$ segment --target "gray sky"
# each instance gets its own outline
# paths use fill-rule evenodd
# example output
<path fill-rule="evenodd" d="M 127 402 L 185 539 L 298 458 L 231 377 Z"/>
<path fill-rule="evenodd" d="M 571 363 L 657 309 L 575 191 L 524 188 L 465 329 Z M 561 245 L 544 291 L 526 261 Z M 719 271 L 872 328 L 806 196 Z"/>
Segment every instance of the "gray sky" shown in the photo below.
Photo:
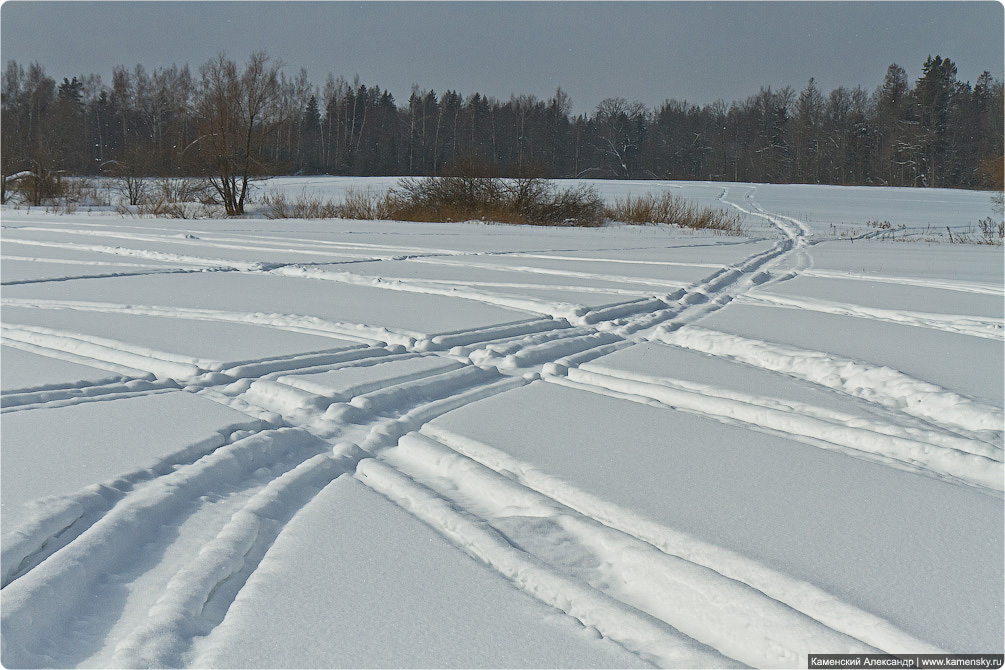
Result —
<path fill-rule="evenodd" d="M 900 63 L 915 82 L 926 56 L 939 54 L 958 63 L 959 78 L 973 82 L 985 68 L 1001 79 L 1005 73 L 1005 10 L 1000 2 L 623 2 L 203 2 L 10 0 L 0 7 L 0 58 L 25 64 L 38 60 L 55 79 L 96 72 L 107 85 L 114 65 L 159 67 L 188 63 L 193 70 L 222 50 L 239 62 L 260 47 L 286 63 L 289 75 L 306 66 L 311 80 L 321 86 L 329 73 L 388 89 L 399 103 L 406 101 L 413 83 L 440 93 L 451 88 L 466 96 L 475 92 L 505 100 L 512 94 L 531 94 L 546 99 L 560 86 L 571 96 L 575 113 L 592 111 L 602 98 L 620 96 L 654 106 L 671 97 L 701 104 L 745 99 L 763 86 L 803 88 L 812 76 L 825 94 L 836 87 L 861 85 L 870 91 L 881 83 L 889 63 Z"/>

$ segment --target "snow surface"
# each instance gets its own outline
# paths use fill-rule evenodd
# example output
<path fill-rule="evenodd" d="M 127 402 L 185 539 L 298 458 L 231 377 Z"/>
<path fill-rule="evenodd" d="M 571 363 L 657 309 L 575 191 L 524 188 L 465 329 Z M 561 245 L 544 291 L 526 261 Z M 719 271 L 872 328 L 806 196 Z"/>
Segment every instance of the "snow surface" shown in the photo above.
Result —
<path fill-rule="evenodd" d="M 4 396 L 0 396 L 5 403 L 10 399 L 10 395 L 25 391 L 35 391 L 50 388 L 59 388 L 76 384 L 82 386 L 99 385 L 116 381 L 127 381 L 126 377 L 103 370 L 37 354 L 7 346 L 0 346 L 0 367 L 3 371 L 2 380 Z"/>
<path fill-rule="evenodd" d="M 785 574 L 820 587 L 848 603 L 878 615 L 923 640 L 951 649 L 978 648 L 1002 636 L 1002 619 L 976 620 L 966 614 L 972 608 L 989 613 L 1001 605 L 1001 529 L 1003 521 L 1000 499 L 957 486 L 949 488 L 933 479 L 896 470 L 833 451 L 829 444 L 817 450 L 774 435 L 640 403 L 547 384 L 536 384 L 454 413 L 431 424 L 496 448 L 547 473 L 559 473 L 571 486 L 646 518 L 754 559 Z M 537 407 L 549 407 L 549 421 L 501 426 L 504 415 L 532 415 Z M 620 577 L 631 583 L 631 572 Z M 727 627 L 723 636 L 736 634 Z"/>
<path fill-rule="evenodd" d="M 537 228 L 481 223 L 131 219 L 100 211 L 67 215 L 3 208 L 1 378 L 2 663 L 10 667 L 805 667 L 809 652 L 1002 652 L 1005 635 L 1003 256 L 999 248 L 944 243 L 942 231 L 964 234 L 991 212 L 989 194 L 966 191 L 621 181 L 589 182 L 608 200 L 664 190 L 741 215 L 748 237 L 726 237 L 665 227 Z M 299 177 L 269 180 L 266 189 L 336 198 L 355 188 L 383 192 L 395 179 Z"/>
<path fill-rule="evenodd" d="M 227 618 L 214 635 L 195 646 L 194 666 L 208 667 L 478 667 L 487 662 L 502 667 L 649 667 L 644 662 L 569 618 L 512 588 L 507 581 L 452 547 L 442 536 L 345 474 L 328 486 L 291 521 L 233 604 Z M 374 630 L 394 630 L 394 644 L 373 645 Z M 282 636 L 288 644 L 276 647 L 274 637 Z M 326 556 L 327 562 L 314 561 L 313 556 Z M 299 596 L 310 591 L 310 601 Z"/>

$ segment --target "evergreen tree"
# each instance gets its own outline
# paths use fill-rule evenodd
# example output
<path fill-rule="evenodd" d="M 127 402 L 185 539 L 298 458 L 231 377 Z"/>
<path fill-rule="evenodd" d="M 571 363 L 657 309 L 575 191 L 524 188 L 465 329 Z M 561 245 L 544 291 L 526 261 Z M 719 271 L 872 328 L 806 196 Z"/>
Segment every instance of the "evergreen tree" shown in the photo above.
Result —
<path fill-rule="evenodd" d="M 947 156 L 948 145 L 947 138 L 951 111 L 957 91 L 956 82 L 957 67 L 953 62 L 936 54 L 935 58 L 928 57 L 923 66 L 923 74 L 916 84 L 915 91 L 921 130 L 921 149 L 924 162 L 922 168 L 924 186 L 940 186 L 946 169 L 945 163 Z"/>
<path fill-rule="evenodd" d="M 301 170 L 309 174 L 316 174 L 322 170 L 322 158 L 320 149 L 321 143 L 321 115 L 316 95 L 312 94 L 309 99 L 301 122 L 301 144 L 304 148 L 304 155 Z"/>
<path fill-rule="evenodd" d="M 810 78 L 805 89 L 801 92 L 795 104 L 794 117 L 791 125 L 793 141 L 794 165 L 794 180 L 798 182 L 819 183 L 821 178 L 820 169 L 821 144 L 823 140 L 823 121 L 825 109 L 824 99 L 817 86 L 814 78 Z"/>

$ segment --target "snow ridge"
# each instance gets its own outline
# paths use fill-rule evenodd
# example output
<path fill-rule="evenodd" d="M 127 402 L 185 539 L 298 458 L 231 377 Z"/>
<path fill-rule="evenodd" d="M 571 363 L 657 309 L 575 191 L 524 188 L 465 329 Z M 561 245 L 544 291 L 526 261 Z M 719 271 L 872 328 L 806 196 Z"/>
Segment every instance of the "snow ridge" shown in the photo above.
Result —
<path fill-rule="evenodd" d="M 723 577 L 749 586 L 766 597 L 783 604 L 837 632 L 893 654 L 898 649 L 935 648 L 918 641 L 880 618 L 849 605 L 816 587 L 772 570 L 755 561 L 665 526 L 585 492 L 529 463 L 523 462 L 489 445 L 455 433 L 433 422 L 422 428 L 421 433 L 456 452 L 553 502 L 596 522 L 652 546 L 665 554 L 708 569 L 704 579 Z M 779 665 L 780 658 L 768 665 Z"/>
<path fill-rule="evenodd" d="M 996 442 L 1000 444 L 1000 436 L 1005 427 L 1005 414 L 1002 410 L 946 390 L 934 384 L 915 379 L 897 370 L 842 358 L 829 353 L 808 350 L 761 341 L 693 326 L 673 332 L 659 330 L 653 334 L 652 340 L 734 360 L 795 377 L 919 417 L 943 426 L 974 431 L 990 431 L 998 434 Z"/>
<path fill-rule="evenodd" d="M 909 435 L 898 426 L 878 424 L 799 403 L 784 402 L 732 393 L 726 394 L 709 387 L 688 387 L 674 380 L 595 367 L 586 364 L 568 371 L 567 376 L 577 388 L 598 392 L 613 391 L 623 398 L 641 397 L 681 411 L 690 412 L 728 422 L 739 422 L 749 427 L 771 431 L 824 448 L 839 450 L 843 453 L 897 467 L 907 467 L 913 471 L 999 492 L 1005 491 L 1005 473 L 1001 450 L 959 438 L 940 438 L 936 435 Z M 561 384 L 562 379 L 548 378 Z"/>
<path fill-rule="evenodd" d="M 759 293 L 740 297 L 739 301 L 747 304 L 775 306 L 793 309 L 809 310 L 838 315 L 872 319 L 933 329 L 988 339 L 1001 340 L 1005 337 L 1005 326 L 1001 319 L 959 315 L 926 313 L 904 310 L 893 310 L 787 296 Z"/>

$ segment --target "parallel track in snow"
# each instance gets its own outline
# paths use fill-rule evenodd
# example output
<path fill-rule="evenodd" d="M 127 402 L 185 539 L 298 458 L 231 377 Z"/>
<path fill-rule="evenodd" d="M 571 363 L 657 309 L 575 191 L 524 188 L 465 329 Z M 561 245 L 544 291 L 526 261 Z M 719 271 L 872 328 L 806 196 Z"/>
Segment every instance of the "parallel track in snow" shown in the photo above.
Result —
<path fill-rule="evenodd" d="M 26 665 L 182 666 L 189 662 L 193 639 L 212 633 L 288 521 L 334 478 L 348 474 L 390 499 L 527 593 L 581 621 L 645 660 L 661 666 L 801 665 L 811 649 L 847 652 L 939 650 L 815 587 L 596 498 L 495 448 L 430 424 L 433 419 L 486 398 L 543 380 L 802 439 L 813 445 L 1000 495 L 1002 452 L 995 439 L 1002 420 L 994 409 L 933 387 L 924 391 L 970 411 L 951 415 L 895 405 L 893 385 L 866 398 L 891 414 L 911 412 L 920 428 L 876 421 L 847 426 L 855 418 L 808 405 L 798 407 L 665 378 L 633 377 L 591 361 L 641 341 L 690 348 L 802 379 L 833 392 L 856 393 L 852 385 L 799 368 L 797 352 L 763 358 L 749 352 L 772 343 L 693 337 L 702 318 L 748 295 L 758 287 L 796 276 L 811 266 L 804 223 L 759 208 L 750 189 L 740 205 L 721 193 L 721 203 L 765 220 L 780 233 L 777 242 L 726 267 L 702 264 L 710 275 L 691 283 L 528 267 L 525 259 L 571 259 L 548 250 L 502 254 L 487 264 L 464 252 L 296 239 L 261 241 L 250 235 L 209 235 L 174 241 L 151 233 L 118 235 L 118 240 L 139 245 L 171 241 L 192 250 L 210 248 L 328 255 L 341 260 L 337 271 L 308 264 L 236 261 L 105 244 L 11 240 L 20 244 L 180 264 L 185 268 L 274 275 L 449 297 L 523 312 L 523 321 L 445 333 L 419 333 L 305 316 L 70 300 L 1 299 L 9 307 L 151 316 L 245 324 L 351 342 L 350 347 L 227 363 L 154 351 L 107 338 L 27 325 L 5 324 L 4 345 L 109 370 L 119 378 L 102 383 L 13 390 L 3 396 L 5 413 L 154 393 L 192 393 L 246 413 L 254 426 L 232 431 L 201 451 L 195 448 L 157 468 L 69 497 L 33 521 L 9 557 L 5 545 L 4 608 L 5 661 Z M 628 284 L 629 289 L 607 289 L 616 301 L 593 307 L 527 296 L 520 291 L 550 285 L 370 277 L 344 269 L 373 259 L 557 276 L 571 292 L 579 281 Z M 40 616 L 69 617 L 92 609 L 69 639 L 53 641 L 33 622 Z M 152 523 L 170 530 L 163 546 L 143 547 L 137 529 Z M 125 575 L 145 588 L 101 580 L 101 573 Z M 100 230 L 64 230 L 83 237 L 109 237 Z M 359 381 L 335 383 L 336 371 Z"/>

